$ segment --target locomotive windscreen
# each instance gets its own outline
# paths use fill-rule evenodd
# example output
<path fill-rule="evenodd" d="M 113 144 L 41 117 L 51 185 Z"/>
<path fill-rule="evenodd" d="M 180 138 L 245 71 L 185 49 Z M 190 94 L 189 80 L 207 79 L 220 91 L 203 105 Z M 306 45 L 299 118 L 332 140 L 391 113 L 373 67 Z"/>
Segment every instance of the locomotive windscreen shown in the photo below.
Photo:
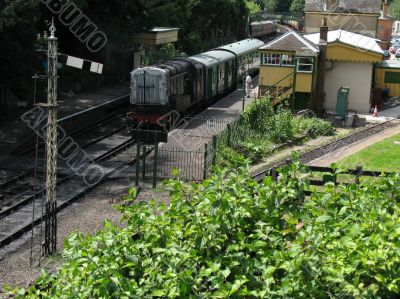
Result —
<path fill-rule="evenodd" d="M 131 76 L 131 104 L 142 105 L 168 105 L 167 82 L 167 76 L 166 71 L 158 68 L 150 67 L 144 68 L 139 68 L 132 71 Z"/>

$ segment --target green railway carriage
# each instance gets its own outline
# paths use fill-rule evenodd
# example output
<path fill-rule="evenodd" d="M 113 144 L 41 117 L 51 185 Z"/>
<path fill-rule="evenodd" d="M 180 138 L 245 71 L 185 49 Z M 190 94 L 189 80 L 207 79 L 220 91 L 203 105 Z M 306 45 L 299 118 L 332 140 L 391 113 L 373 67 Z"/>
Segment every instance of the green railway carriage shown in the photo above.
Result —
<path fill-rule="evenodd" d="M 223 94 L 231 90 L 234 85 L 234 80 L 236 56 L 234 54 L 224 51 L 213 50 L 193 56 L 189 58 L 203 64 L 206 70 L 204 78 L 205 82 L 205 98 L 206 102 L 209 102 L 216 98 L 218 95 Z"/>
<path fill-rule="evenodd" d="M 207 107 L 218 98 L 236 88 L 238 82 L 242 81 L 247 72 L 252 73 L 258 70 L 260 59 L 257 50 L 265 43 L 256 39 L 247 39 L 186 58 L 178 58 L 153 66 L 139 68 L 131 72 L 131 97 L 132 111 L 128 116 L 133 124 L 144 127 L 157 127 L 161 123 L 172 123 L 170 114 L 182 115 L 189 111 Z"/>
<path fill-rule="evenodd" d="M 251 38 L 252 39 L 247 39 L 220 47 L 214 50 L 230 52 L 236 56 L 235 67 L 236 71 L 235 76 L 235 81 L 240 82 L 248 72 L 250 74 L 258 71 L 260 64 L 260 55 L 258 51 L 259 48 L 265 44 L 261 40 Z"/>

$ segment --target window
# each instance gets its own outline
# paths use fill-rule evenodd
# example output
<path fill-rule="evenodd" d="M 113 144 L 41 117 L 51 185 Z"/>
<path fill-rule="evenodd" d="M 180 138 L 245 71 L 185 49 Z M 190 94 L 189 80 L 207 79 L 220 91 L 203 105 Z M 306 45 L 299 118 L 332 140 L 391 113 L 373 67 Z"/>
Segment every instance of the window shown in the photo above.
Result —
<path fill-rule="evenodd" d="M 268 65 L 280 65 L 281 54 L 264 54 L 263 60 L 263 64 Z"/>
<path fill-rule="evenodd" d="M 385 73 L 385 76 L 384 83 L 400 83 L 400 73 L 398 72 L 389 72 L 389 71 Z"/>
<path fill-rule="evenodd" d="M 295 55 L 282 54 L 281 65 L 284 66 L 294 66 L 295 59 Z"/>
<path fill-rule="evenodd" d="M 308 73 L 313 72 L 313 59 L 311 58 L 301 57 L 303 58 L 298 58 L 297 72 L 306 72 Z"/>

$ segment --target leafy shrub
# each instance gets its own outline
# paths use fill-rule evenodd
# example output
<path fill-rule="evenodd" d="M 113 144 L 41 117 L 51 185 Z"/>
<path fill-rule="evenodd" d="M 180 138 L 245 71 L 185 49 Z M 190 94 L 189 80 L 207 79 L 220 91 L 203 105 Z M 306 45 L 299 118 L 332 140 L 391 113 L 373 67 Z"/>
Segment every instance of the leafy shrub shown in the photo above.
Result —
<path fill-rule="evenodd" d="M 297 164 L 285 167 L 279 181 L 274 183 L 270 177 L 265 178 L 262 184 L 255 183 L 247 174 L 247 170 L 239 167 L 232 171 L 218 170 L 214 177 L 199 184 L 186 184 L 178 180 L 168 182 L 168 187 L 172 189 L 170 206 L 139 202 L 134 205 L 120 208 L 127 223 L 126 228 L 118 228 L 106 221 L 104 230 L 94 236 L 72 235 L 66 242 L 64 251 L 65 263 L 55 276 L 44 275 L 38 282 L 36 287 L 28 290 L 18 290 L 21 298 L 149 298 L 154 297 L 175 298 L 393 298 L 400 293 L 400 257 L 399 253 L 400 235 L 400 175 L 381 179 L 373 185 L 361 185 L 337 186 L 328 183 L 325 193 L 317 193 L 305 200 L 304 191 L 309 184 L 300 177 L 308 170 Z"/>
<path fill-rule="evenodd" d="M 317 118 L 309 118 L 301 116 L 296 116 L 293 118 L 293 122 L 295 129 L 296 132 L 307 132 L 315 136 L 328 136 L 333 134 L 334 133 L 334 129 L 331 123 L 328 122 L 324 120 Z"/>
<path fill-rule="evenodd" d="M 236 151 L 233 148 L 223 145 L 218 148 L 218 151 L 216 157 L 216 165 L 218 165 L 223 168 L 236 168 L 239 166 L 244 164 L 246 160 L 245 156 L 241 153 Z"/>
<path fill-rule="evenodd" d="M 242 118 L 234 122 L 230 127 L 230 132 L 225 131 L 220 137 L 222 137 L 217 150 L 217 166 L 226 167 L 230 165 L 229 161 L 230 157 L 234 157 L 240 155 L 244 156 L 252 162 L 259 160 L 262 156 L 271 152 L 272 144 L 282 144 L 292 140 L 299 135 L 303 135 L 307 133 L 312 136 L 329 135 L 333 134 L 333 128 L 331 124 L 321 119 L 298 116 L 293 116 L 289 110 L 282 107 L 274 108 L 271 101 L 267 96 L 254 102 L 247 107 L 243 114 Z"/>

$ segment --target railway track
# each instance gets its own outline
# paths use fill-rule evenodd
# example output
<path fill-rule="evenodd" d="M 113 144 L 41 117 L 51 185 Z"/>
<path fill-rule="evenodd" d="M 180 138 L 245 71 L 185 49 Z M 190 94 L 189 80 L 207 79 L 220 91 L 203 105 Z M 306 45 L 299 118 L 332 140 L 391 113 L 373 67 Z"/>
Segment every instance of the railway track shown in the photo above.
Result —
<path fill-rule="evenodd" d="M 63 209 L 96 187 L 103 182 L 109 177 L 135 163 L 136 157 L 122 163 L 114 162 L 108 162 L 109 159 L 116 156 L 129 148 L 135 144 L 134 140 L 130 139 L 100 155 L 94 161 L 103 167 L 104 173 L 101 179 L 90 185 L 84 183 L 81 176 L 73 174 L 63 178 L 57 182 L 57 194 L 58 211 Z M 45 187 L 42 185 L 34 194 L 27 198 L 22 199 L 6 209 L 0 212 L 0 248 L 2 248 L 20 237 L 42 221 L 42 214 L 38 213 L 32 216 L 32 212 L 33 208 L 38 211 L 42 211 L 42 206 L 45 201 Z"/>
<path fill-rule="evenodd" d="M 335 151 L 379 133 L 389 128 L 395 127 L 400 125 L 400 117 L 395 118 L 395 119 L 371 126 L 367 128 L 336 140 L 327 144 L 312 150 L 300 155 L 299 159 L 302 164 L 306 164 L 316 159 Z M 293 161 L 290 159 L 285 159 L 285 160 L 273 163 L 267 166 L 266 169 L 260 172 L 253 175 L 253 177 L 256 181 L 261 182 L 265 177 L 269 175 L 270 171 L 274 168 L 278 168 Z"/>
<path fill-rule="evenodd" d="M 26 197 L 33 191 L 34 185 L 38 185 L 42 184 L 43 178 L 41 175 L 44 169 L 40 167 L 36 177 L 34 167 L 27 168 L 15 176 L 0 184 L 0 211 L 5 206 L 15 201 L 17 198 Z M 82 129 L 70 136 L 83 150 L 104 140 L 105 139 L 126 129 L 125 118 L 125 114 L 120 114 L 103 120 L 95 124 Z M 44 149 L 43 147 L 39 149 L 41 153 L 38 162 L 39 165 L 43 164 L 44 154 Z M 22 193 L 21 190 L 30 190 Z"/>

